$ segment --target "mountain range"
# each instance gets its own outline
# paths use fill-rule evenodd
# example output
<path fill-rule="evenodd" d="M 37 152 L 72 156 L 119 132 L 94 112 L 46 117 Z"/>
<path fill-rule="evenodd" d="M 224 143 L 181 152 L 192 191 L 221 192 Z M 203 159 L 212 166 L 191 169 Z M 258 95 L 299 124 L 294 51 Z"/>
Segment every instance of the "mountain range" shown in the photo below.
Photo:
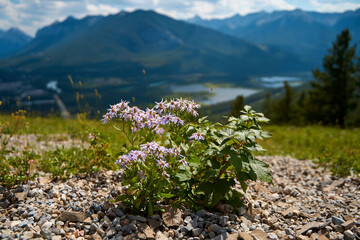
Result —
<path fill-rule="evenodd" d="M 293 11 L 275 11 L 271 13 L 265 12 L 259 12 L 250 14 L 243 16 L 237 14 L 231 17 L 223 19 L 214 19 L 208 20 L 197 17 L 188 20 L 189 22 L 214 29 L 252 42 L 269 46 L 273 46 L 288 52 L 291 52 L 299 56 L 303 60 L 318 66 L 327 49 L 331 47 L 331 43 L 335 40 L 336 36 L 345 28 L 349 28 L 355 43 L 360 41 L 360 9 L 353 11 L 349 11 L 342 13 L 324 13 L 304 11 L 298 9 Z"/>
<path fill-rule="evenodd" d="M 119 100 L 119 96 L 128 99 L 135 97 L 139 103 L 148 101 L 146 84 L 160 86 L 150 90 L 157 98 L 173 94 L 166 88 L 161 86 L 163 82 L 181 84 L 200 82 L 231 83 L 238 85 L 246 85 L 255 76 L 308 72 L 319 64 L 321 59 L 335 37 L 338 30 L 348 26 L 354 33 L 355 40 L 359 35 L 358 11 L 341 14 L 327 14 L 306 12 L 299 10 L 268 13 L 262 12 L 244 16 L 236 15 L 228 19 L 216 20 L 205 20 L 196 18 L 185 21 L 176 20 L 152 11 L 137 10 L 133 12 L 123 12 L 107 16 L 90 16 L 80 19 L 69 17 L 61 22 L 56 22 L 37 31 L 36 36 L 32 39 L 18 30 L 6 31 L 15 32 L 24 38 L 13 37 L 13 42 L 24 43 L 16 49 L 9 51 L 0 62 L 0 94 L 3 98 L 18 101 L 19 96 L 26 96 L 31 93 L 43 93 L 43 98 L 49 98 L 51 91 L 46 88 L 49 81 L 56 81 L 62 91 L 60 96 L 68 106 L 75 106 L 72 87 L 67 79 L 68 75 L 83 83 L 81 90 L 86 97 L 90 98 L 95 87 L 102 93 L 102 104 L 106 106 Z M 0 49 L 11 49 L 3 44 L 0 37 Z M 144 80 L 142 72 L 143 68 L 147 73 Z M 27 41 L 15 41 L 20 38 Z M 6 35 L 3 31 L 0 36 Z"/>
<path fill-rule="evenodd" d="M 4 31 L 0 29 L 0 58 L 2 58 L 10 56 L 14 54 L 18 51 L 23 48 L 28 44 L 29 44 L 32 39 L 31 37 L 20 30 L 16 28 L 10 28 L 9 30 L 5 31 Z"/>

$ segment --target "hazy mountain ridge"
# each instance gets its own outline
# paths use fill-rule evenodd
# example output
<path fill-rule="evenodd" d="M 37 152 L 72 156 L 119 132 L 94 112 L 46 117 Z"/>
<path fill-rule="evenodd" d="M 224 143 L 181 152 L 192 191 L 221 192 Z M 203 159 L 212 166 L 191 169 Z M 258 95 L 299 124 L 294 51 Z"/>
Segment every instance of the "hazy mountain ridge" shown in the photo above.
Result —
<path fill-rule="evenodd" d="M 283 50 L 292 52 L 298 55 L 305 61 L 311 61 L 314 66 L 319 65 L 323 56 L 328 48 L 331 47 L 331 42 L 335 40 L 336 35 L 345 28 L 349 28 L 353 36 L 354 43 L 360 41 L 360 9 L 353 11 L 349 11 L 342 13 L 324 13 L 303 11 L 298 9 L 291 11 L 275 11 L 271 13 L 263 12 L 254 13 L 243 16 L 235 15 L 229 18 L 206 20 L 197 17 L 188 20 L 189 22 L 214 29 L 228 34 L 242 38 L 255 43 L 274 46 Z"/>
<path fill-rule="evenodd" d="M 10 28 L 10 29 L 6 31 L 0 30 L 0 58 L 9 56 L 13 54 L 19 50 L 27 45 L 32 39 L 31 37 L 20 30 L 16 28 Z"/>

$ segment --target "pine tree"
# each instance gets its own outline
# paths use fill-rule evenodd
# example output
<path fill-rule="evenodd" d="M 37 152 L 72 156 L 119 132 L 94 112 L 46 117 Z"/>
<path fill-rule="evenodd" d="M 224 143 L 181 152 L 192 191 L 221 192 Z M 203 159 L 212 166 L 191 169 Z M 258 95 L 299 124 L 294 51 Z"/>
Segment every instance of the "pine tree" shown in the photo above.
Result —
<path fill-rule="evenodd" d="M 332 48 L 328 50 L 328 54 L 324 57 L 323 64 L 323 71 L 317 69 L 313 71 L 313 75 L 316 80 L 311 83 L 312 89 L 309 93 L 310 101 L 309 110 L 311 114 L 309 114 L 310 121 L 320 121 L 325 124 L 339 125 L 344 128 L 346 117 L 351 109 L 354 108 L 354 104 L 353 100 L 356 81 L 355 80 L 356 67 L 355 62 L 356 45 L 350 46 L 351 37 L 348 29 L 344 29 L 337 37 L 336 42 L 334 42 Z"/>
<path fill-rule="evenodd" d="M 243 96 L 239 95 L 241 96 L 237 96 L 237 97 L 232 103 L 232 109 L 229 115 L 229 116 L 238 117 L 240 116 L 240 111 L 243 110 L 245 103 L 244 105 L 244 100 Z"/>
<path fill-rule="evenodd" d="M 271 119 L 271 103 L 272 105 L 271 98 L 271 94 L 269 91 L 266 95 L 266 99 L 265 97 L 264 102 L 262 108 L 262 112 L 266 117 Z"/>

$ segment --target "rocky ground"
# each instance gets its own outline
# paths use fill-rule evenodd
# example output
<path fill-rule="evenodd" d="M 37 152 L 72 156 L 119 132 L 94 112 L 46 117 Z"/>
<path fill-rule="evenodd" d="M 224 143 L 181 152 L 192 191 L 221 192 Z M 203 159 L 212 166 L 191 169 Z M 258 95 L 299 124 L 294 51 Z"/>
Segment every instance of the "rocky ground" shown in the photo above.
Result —
<path fill-rule="evenodd" d="M 147 218 L 127 214 L 123 204 L 113 204 L 110 200 L 121 191 L 121 172 L 103 171 L 88 177 L 82 176 L 75 176 L 66 181 L 55 181 L 45 176 L 10 191 L 0 188 L 0 239 L 28 239 L 32 238 L 45 239 L 191 239 L 311 239 L 325 240 L 330 239 L 360 239 L 360 179 L 353 176 L 341 179 L 334 178 L 329 172 L 316 168 L 311 161 L 298 160 L 287 157 L 270 157 L 266 156 L 260 158 L 269 163 L 274 179 L 274 185 L 257 182 L 252 182 L 245 196 L 246 207 L 237 209 L 237 214 L 227 213 L 229 206 L 225 205 L 219 206 L 216 211 L 201 210 L 197 212 L 185 211 L 169 208 L 161 215 L 154 215 Z"/>

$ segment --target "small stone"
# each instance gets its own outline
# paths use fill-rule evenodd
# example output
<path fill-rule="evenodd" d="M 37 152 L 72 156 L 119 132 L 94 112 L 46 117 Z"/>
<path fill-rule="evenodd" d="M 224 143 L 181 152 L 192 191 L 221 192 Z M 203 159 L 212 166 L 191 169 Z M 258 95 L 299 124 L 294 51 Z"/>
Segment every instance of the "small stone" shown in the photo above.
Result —
<path fill-rule="evenodd" d="M 239 234 L 239 238 L 242 240 L 253 240 L 253 237 L 249 234 L 245 232 L 240 232 Z"/>
<path fill-rule="evenodd" d="M 355 239 L 355 236 L 353 232 L 349 230 L 347 230 L 344 232 L 345 240 L 350 240 Z"/>
<path fill-rule="evenodd" d="M 255 236 L 255 239 L 260 240 L 267 240 L 268 238 L 267 232 L 266 234 L 263 230 L 258 229 L 256 229 L 252 231 L 251 234 L 254 238 Z"/>
<path fill-rule="evenodd" d="M 41 236 L 45 239 L 47 239 L 51 240 L 52 238 L 52 234 L 50 230 L 48 229 L 42 229 L 40 232 Z"/>
<path fill-rule="evenodd" d="M 86 225 L 91 225 L 92 224 L 92 220 L 91 217 L 89 217 L 87 218 L 82 222 Z"/>
<path fill-rule="evenodd" d="M 332 219 L 332 223 L 336 225 L 340 225 L 344 223 L 345 221 L 343 219 L 333 216 Z"/>
<path fill-rule="evenodd" d="M 170 207 L 172 206 L 167 206 L 165 207 L 164 208 L 165 212 L 162 213 L 162 217 L 167 227 L 177 227 L 183 223 L 183 221 L 181 215 L 182 215 L 180 210 L 178 208 Z"/>
<path fill-rule="evenodd" d="M 198 217 L 204 218 L 207 213 L 208 212 L 204 209 L 197 211 L 196 214 Z"/>
<path fill-rule="evenodd" d="M 354 225 L 355 227 L 355 221 L 353 220 L 349 220 L 341 224 L 342 228 L 343 226 L 345 230 L 351 229 Z"/>
<path fill-rule="evenodd" d="M 110 228 L 106 233 L 106 236 L 109 238 L 111 238 L 116 235 L 116 230 L 114 228 Z"/>
<path fill-rule="evenodd" d="M 219 218 L 219 222 L 220 226 L 225 227 L 227 224 L 228 219 L 229 221 L 229 216 L 222 216 Z"/>
<path fill-rule="evenodd" d="M 287 236 L 288 235 L 294 236 L 295 235 L 294 231 L 289 228 L 285 228 L 285 232 Z"/>
<path fill-rule="evenodd" d="M 214 240 L 229 240 L 229 234 L 225 232 L 226 233 L 223 233 L 215 237 Z"/>
<path fill-rule="evenodd" d="M 318 237 L 317 240 L 330 240 L 324 235 L 322 235 Z"/>
<path fill-rule="evenodd" d="M 222 227 L 218 226 L 220 225 L 215 224 L 211 224 L 209 229 L 212 231 L 218 233 L 216 234 L 221 234 L 222 233 L 221 229 L 222 231 Z"/>
<path fill-rule="evenodd" d="M 268 233 L 268 238 L 271 240 L 279 240 L 278 236 L 274 233 Z"/>
<path fill-rule="evenodd" d="M 21 228 L 25 227 L 30 224 L 30 222 L 26 220 L 25 220 L 21 222 L 16 226 L 20 228 Z"/>
<path fill-rule="evenodd" d="M 91 239 L 94 240 L 102 240 L 102 237 L 97 233 L 93 233 L 95 234 L 91 235 Z"/>
<path fill-rule="evenodd" d="M 201 233 L 203 230 L 202 228 L 196 228 L 192 230 L 192 232 L 193 236 L 198 237 Z"/>
<path fill-rule="evenodd" d="M 168 240 L 168 238 L 160 231 L 159 230 L 156 234 L 155 238 L 158 240 Z"/>
<path fill-rule="evenodd" d="M 43 223 L 41 227 L 41 229 L 50 229 L 52 227 L 53 223 L 51 222 L 46 221 L 46 222 Z"/>
<path fill-rule="evenodd" d="M 26 196 L 26 192 L 19 192 L 14 194 L 16 199 L 21 202 L 22 201 L 24 201 Z"/>
<path fill-rule="evenodd" d="M 315 222 L 311 222 L 309 223 L 308 223 L 301 228 L 297 233 L 300 235 L 300 234 L 304 234 L 308 231 L 314 229 L 316 229 L 320 227 L 321 223 Z"/>
<path fill-rule="evenodd" d="M 132 220 L 134 220 L 145 223 L 147 221 L 146 218 L 139 216 L 132 216 Z"/>
<path fill-rule="evenodd" d="M 233 211 L 233 207 L 231 205 L 227 204 L 219 204 L 215 206 L 215 210 L 219 211 L 223 213 L 231 213 Z"/>
<path fill-rule="evenodd" d="M 149 225 L 152 229 L 156 229 L 157 227 L 161 226 L 161 222 L 152 218 L 147 218 L 147 223 L 148 221 Z"/>
<path fill-rule="evenodd" d="M 65 222 L 65 221 L 76 222 L 83 222 L 86 218 L 86 214 L 83 212 L 64 212 L 60 215 L 59 219 Z"/>
<path fill-rule="evenodd" d="M 62 238 L 62 236 L 61 236 L 55 235 L 57 236 L 53 236 L 52 239 L 53 240 L 61 240 Z"/>
<path fill-rule="evenodd" d="M 210 233 L 209 231 L 209 235 L 210 239 L 214 239 L 216 235 L 215 233 L 211 231 Z"/>
<path fill-rule="evenodd" d="M 23 238 L 25 239 L 29 239 L 33 238 L 34 234 L 32 231 L 27 231 L 23 232 Z M 0 238 L 3 238 L 3 236 L 5 240 L 7 238 L 6 235 L 2 234 L 1 234 L 1 237 Z"/>

